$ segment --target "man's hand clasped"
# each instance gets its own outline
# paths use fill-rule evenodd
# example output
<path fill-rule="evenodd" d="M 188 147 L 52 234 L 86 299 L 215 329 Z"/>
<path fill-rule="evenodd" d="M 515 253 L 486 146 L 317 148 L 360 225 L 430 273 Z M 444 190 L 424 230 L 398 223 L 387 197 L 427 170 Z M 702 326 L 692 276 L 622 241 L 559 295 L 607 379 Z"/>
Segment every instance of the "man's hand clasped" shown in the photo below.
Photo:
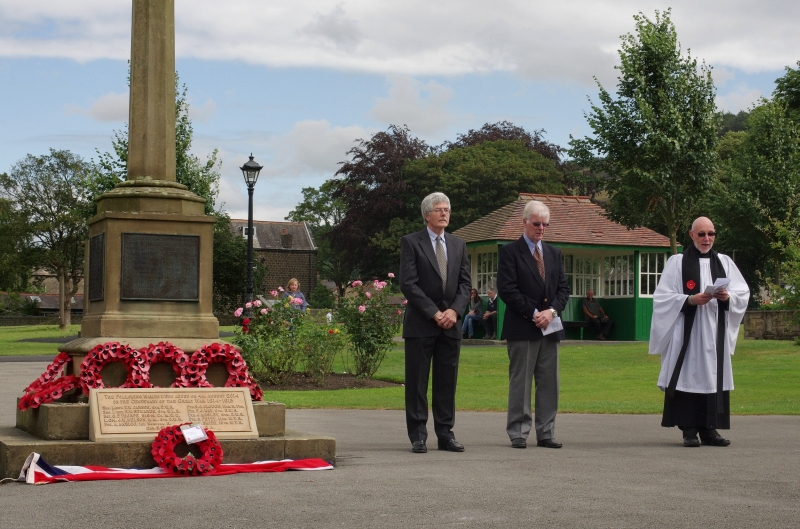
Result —
<path fill-rule="evenodd" d="M 434 317 L 435 321 L 439 327 L 444 329 L 448 329 L 454 326 L 457 321 L 457 316 L 456 312 L 452 309 L 448 309 L 443 312 L 438 312 Z"/>
<path fill-rule="evenodd" d="M 716 299 L 723 302 L 728 301 L 729 297 L 727 290 L 721 290 L 714 294 L 703 293 L 695 294 L 691 296 L 689 301 L 691 305 L 702 306 L 708 303 L 712 299 Z"/>
<path fill-rule="evenodd" d="M 534 315 L 534 322 L 539 329 L 545 329 L 549 325 L 553 318 L 553 314 L 551 310 L 543 310 L 545 311 L 540 311 Z"/>

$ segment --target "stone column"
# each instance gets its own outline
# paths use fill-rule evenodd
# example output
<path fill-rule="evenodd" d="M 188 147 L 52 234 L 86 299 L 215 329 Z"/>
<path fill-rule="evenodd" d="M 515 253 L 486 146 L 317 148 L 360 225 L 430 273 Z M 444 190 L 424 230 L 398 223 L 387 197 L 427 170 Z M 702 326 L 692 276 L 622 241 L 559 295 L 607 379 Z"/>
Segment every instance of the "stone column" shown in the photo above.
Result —
<path fill-rule="evenodd" d="M 97 199 L 97 215 L 89 220 L 89 241 L 86 245 L 84 307 L 80 338 L 59 348 L 73 354 L 76 368 L 86 352 L 96 345 L 111 341 L 117 341 L 137 348 L 167 340 L 188 353 L 219 339 L 218 322 L 212 312 L 213 216 L 204 215 L 204 200 L 176 181 L 175 136 L 174 0 L 133 0 L 130 95 L 128 179 Z"/>

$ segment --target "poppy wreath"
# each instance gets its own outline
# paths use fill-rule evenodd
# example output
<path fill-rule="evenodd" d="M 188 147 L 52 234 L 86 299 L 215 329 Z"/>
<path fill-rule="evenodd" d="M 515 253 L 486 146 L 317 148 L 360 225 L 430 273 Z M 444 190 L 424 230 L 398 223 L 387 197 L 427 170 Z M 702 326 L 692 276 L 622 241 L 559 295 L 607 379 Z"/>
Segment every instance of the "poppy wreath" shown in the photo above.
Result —
<path fill-rule="evenodd" d="M 199 475 L 213 473 L 222 462 L 223 456 L 223 450 L 214 433 L 210 430 L 204 430 L 209 438 L 195 444 L 202 452 L 201 457 L 197 458 L 191 454 L 181 457 L 175 453 L 175 447 L 185 440 L 179 424 L 162 428 L 151 445 L 151 454 L 158 466 L 168 472 L 180 475 Z"/>
<path fill-rule="evenodd" d="M 42 374 L 24 390 L 24 393 L 34 392 L 43 386 L 47 384 L 60 375 L 64 367 L 69 361 L 71 357 L 67 352 L 60 352 L 55 358 L 52 363 L 50 363 Z"/>
<path fill-rule="evenodd" d="M 245 361 L 238 350 L 231 344 L 212 343 L 203 346 L 192 354 L 187 365 L 185 373 L 180 377 L 193 387 L 212 387 L 206 376 L 207 369 L 210 364 L 220 362 L 225 364 L 229 375 L 224 387 L 245 387 L 249 389 L 252 401 L 261 401 L 264 393 L 250 375 Z"/>
<path fill-rule="evenodd" d="M 113 362 L 119 362 L 125 364 L 127 371 L 127 376 L 125 381 L 119 388 L 144 388 L 151 387 L 148 379 L 150 374 L 143 367 L 144 361 L 139 351 L 127 345 L 123 345 L 118 342 L 108 342 L 96 346 L 88 352 L 81 365 L 80 382 L 83 393 L 88 395 L 91 389 L 100 389 L 105 388 L 100 372 L 104 366 Z"/>
<path fill-rule="evenodd" d="M 151 344 L 147 347 L 143 347 L 138 351 L 140 359 L 137 369 L 143 373 L 146 384 L 139 387 L 155 387 L 150 383 L 149 376 L 151 365 L 161 362 L 167 362 L 171 364 L 176 376 L 175 380 L 170 387 L 177 388 L 182 388 L 189 387 L 188 380 L 183 376 L 187 365 L 189 361 L 189 356 L 182 350 L 168 342 L 160 342 L 155 345 Z"/>
<path fill-rule="evenodd" d="M 77 377 L 73 375 L 66 375 L 56 379 L 52 379 L 42 384 L 37 385 L 32 391 L 26 391 L 19 401 L 18 408 L 23 411 L 37 408 L 42 404 L 53 402 L 63 397 L 65 393 L 79 386 L 79 381 Z"/>

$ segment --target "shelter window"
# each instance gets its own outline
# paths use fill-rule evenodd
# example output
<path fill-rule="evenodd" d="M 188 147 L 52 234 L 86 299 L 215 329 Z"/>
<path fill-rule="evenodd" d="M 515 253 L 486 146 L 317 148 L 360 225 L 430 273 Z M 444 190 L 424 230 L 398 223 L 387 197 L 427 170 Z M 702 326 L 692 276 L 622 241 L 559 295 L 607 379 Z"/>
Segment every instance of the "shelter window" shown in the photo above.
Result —
<path fill-rule="evenodd" d="M 589 289 L 592 289 L 596 295 L 600 295 L 601 276 L 600 269 L 601 263 L 600 258 L 564 254 L 564 267 L 570 289 L 571 295 L 584 297 Z"/>
<path fill-rule="evenodd" d="M 624 255 L 608 256 L 604 258 L 604 285 L 605 287 L 603 295 L 606 297 L 629 297 L 634 295 L 634 257 L 631 253 L 630 255 Z"/>
<path fill-rule="evenodd" d="M 667 253 L 640 253 L 640 295 L 645 296 L 652 296 L 655 290 L 666 262 L 667 257 Z"/>
<path fill-rule="evenodd" d="M 498 261 L 498 254 L 496 247 L 492 247 L 494 251 L 480 252 L 476 254 L 477 267 L 472 268 L 472 261 L 470 264 L 472 270 L 477 270 L 475 277 L 475 284 L 472 286 L 477 290 L 479 294 L 486 295 L 488 288 L 496 288 L 497 265 Z"/>

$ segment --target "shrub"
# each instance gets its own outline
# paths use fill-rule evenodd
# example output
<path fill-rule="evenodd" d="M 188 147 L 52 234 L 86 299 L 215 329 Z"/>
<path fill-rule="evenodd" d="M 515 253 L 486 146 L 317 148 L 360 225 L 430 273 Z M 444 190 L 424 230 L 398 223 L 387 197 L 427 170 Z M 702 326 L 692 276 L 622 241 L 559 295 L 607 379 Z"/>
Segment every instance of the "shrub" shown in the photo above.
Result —
<path fill-rule="evenodd" d="M 332 325 L 325 325 L 312 322 L 308 322 L 303 328 L 298 340 L 303 346 L 304 373 L 318 386 L 323 386 L 326 378 L 332 371 L 335 358 L 337 354 L 343 354 L 345 349 L 347 340 L 344 334 L 339 329 Z"/>
<path fill-rule="evenodd" d="M 337 313 L 337 319 L 342 322 L 352 346 L 353 371 L 358 377 L 371 378 L 380 366 L 387 352 L 393 346 L 393 339 L 399 330 L 402 319 L 402 310 L 387 304 L 388 294 L 388 282 L 375 280 L 370 282 L 355 281 L 351 283 L 351 292 L 341 300 Z M 394 274 L 389 274 L 390 281 Z"/>

